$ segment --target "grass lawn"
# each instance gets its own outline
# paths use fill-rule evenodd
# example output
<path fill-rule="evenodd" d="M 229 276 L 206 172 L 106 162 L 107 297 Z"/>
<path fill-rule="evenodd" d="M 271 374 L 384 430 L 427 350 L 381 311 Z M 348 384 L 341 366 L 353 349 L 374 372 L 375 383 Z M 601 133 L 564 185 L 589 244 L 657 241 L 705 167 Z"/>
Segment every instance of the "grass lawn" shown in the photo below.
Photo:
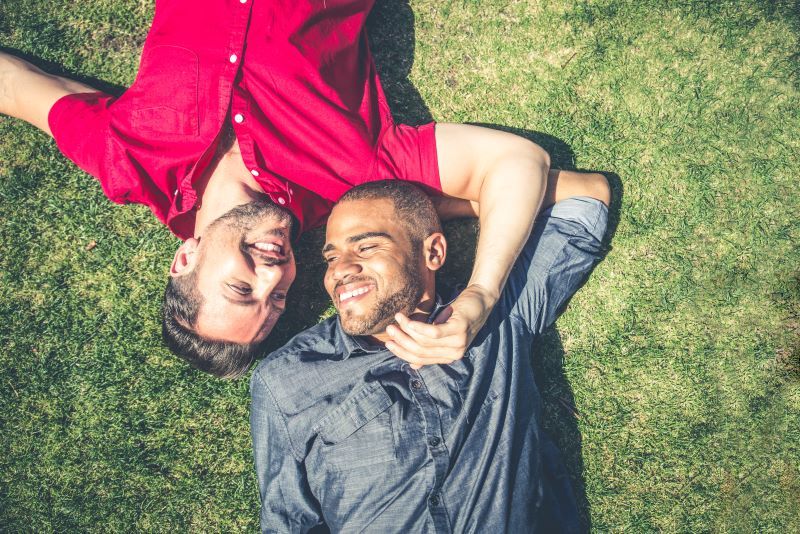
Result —
<path fill-rule="evenodd" d="M 565 452 L 587 523 L 596 531 L 800 532 L 800 282 L 800 6 L 797 1 L 691 0 L 415 0 L 410 3 L 382 0 L 370 20 L 373 48 L 397 119 L 417 123 L 432 119 L 502 126 L 541 142 L 558 166 L 608 171 L 615 186 L 614 227 L 609 253 L 555 327 L 539 342 L 537 362 L 546 409 L 545 424 Z M 2 117 L 0 133 L 0 531 L 255 531 L 258 525 L 258 495 L 250 451 L 247 380 L 224 382 L 194 373 L 160 346 L 159 302 L 176 239 L 141 206 L 118 207 L 105 200 L 97 183 L 62 157 L 51 140 L 31 127 Z M 153 0 L 3 0 L 0 6 L 0 45 L 35 58 L 41 65 L 115 91 L 132 83 L 153 8 Z M 318 320 L 329 308 L 321 290 L 320 233 L 306 236 L 298 252 L 300 276 L 274 344 Z M 461 252 L 449 272 L 466 278 L 475 227 L 462 221 L 447 228 Z"/>

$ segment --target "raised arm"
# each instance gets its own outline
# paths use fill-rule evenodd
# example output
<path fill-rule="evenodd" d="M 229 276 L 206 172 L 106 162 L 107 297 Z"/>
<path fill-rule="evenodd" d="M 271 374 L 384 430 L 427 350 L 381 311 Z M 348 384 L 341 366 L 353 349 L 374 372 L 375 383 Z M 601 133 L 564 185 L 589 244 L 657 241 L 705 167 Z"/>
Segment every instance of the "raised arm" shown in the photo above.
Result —
<path fill-rule="evenodd" d="M 0 51 L 0 113 L 24 120 L 52 135 L 48 123 L 48 113 L 57 100 L 68 94 L 94 92 L 95 89 L 79 82 L 65 78 L 48 74 L 22 59 Z"/>
<path fill-rule="evenodd" d="M 446 195 L 477 203 L 481 231 L 478 242 L 475 264 L 467 287 L 447 311 L 439 315 L 444 324 L 430 325 L 410 321 L 404 316 L 397 317 L 400 328 L 390 327 L 387 331 L 393 338 L 386 346 L 395 353 L 413 363 L 413 357 L 436 357 L 424 363 L 445 363 L 461 357 L 495 305 L 512 266 L 528 237 L 545 193 L 549 166 L 549 156 L 541 147 L 523 138 L 509 133 L 470 125 L 438 124 L 436 128 L 437 151 L 442 188 Z"/>
<path fill-rule="evenodd" d="M 527 239 L 540 206 L 544 208 L 569 197 L 582 196 L 594 198 L 608 206 L 610 199 L 610 189 L 604 176 L 600 174 L 558 170 L 542 171 L 543 161 L 536 165 L 538 147 L 526 141 L 518 143 L 519 137 L 489 130 L 502 135 L 492 140 L 509 142 L 509 147 L 493 147 L 491 143 L 480 143 L 480 133 L 488 130 L 477 128 L 475 143 L 439 145 L 442 177 L 447 172 L 450 179 L 458 177 L 451 173 L 461 165 L 467 165 L 459 171 L 491 183 L 497 190 L 493 191 L 493 209 L 489 211 L 482 201 L 456 201 L 443 210 L 446 214 L 469 215 L 470 207 L 480 214 L 481 228 L 475 267 L 468 287 L 453 304 L 449 315 L 439 315 L 447 320 L 444 324 L 430 325 L 412 321 L 403 316 L 397 317 L 400 328 L 390 327 L 386 331 L 394 338 L 387 345 L 395 354 L 416 366 L 428 364 L 448 363 L 461 357 L 495 305 L 509 272 Z M 473 158 L 489 158 L 497 163 L 476 162 Z M 482 165 L 489 165 L 489 171 L 483 173 L 479 170 Z M 537 186 L 545 182 L 547 187 L 542 190 Z M 474 151 L 471 159 L 467 154 L 470 150 Z M 507 189 L 503 190 L 501 183 L 507 183 Z M 532 150 L 526 157 L 525 150 Z M 458 140 L 456 136 L 447 141 Z M 461 151 L 465 157 L 458 158 Z"/>

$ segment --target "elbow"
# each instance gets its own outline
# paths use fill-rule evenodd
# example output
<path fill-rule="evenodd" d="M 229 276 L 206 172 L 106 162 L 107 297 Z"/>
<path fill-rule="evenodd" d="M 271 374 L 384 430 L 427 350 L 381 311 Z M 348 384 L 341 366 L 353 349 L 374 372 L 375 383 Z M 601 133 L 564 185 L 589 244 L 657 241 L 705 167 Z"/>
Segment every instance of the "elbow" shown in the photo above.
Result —
<path fill-rule="evenodd" d="M 600 201 L 607 206 L 610 206 L 612 193 L 608 179 L 603 174 L 597 173 L 588 173 L 586 179 L 586 184 L 588 191 L 587 195 Z"/>
<path fill-rule="evenodd" d="M 520 138 L 519 154 L 530 162 L 531 166 L 543 171 L 545 177 L 549 171 L 551 162 L 549 153 L 537 144 L 529 140 L 522 138 Z"/>

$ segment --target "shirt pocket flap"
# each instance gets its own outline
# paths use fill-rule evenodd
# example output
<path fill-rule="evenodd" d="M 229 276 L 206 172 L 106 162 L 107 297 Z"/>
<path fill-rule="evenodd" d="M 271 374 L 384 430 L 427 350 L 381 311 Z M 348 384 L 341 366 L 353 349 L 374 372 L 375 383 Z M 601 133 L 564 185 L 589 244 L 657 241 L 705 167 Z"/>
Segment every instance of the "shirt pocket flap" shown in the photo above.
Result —
<path fill-rule="evenodd" d="M 347 438 L 378 416 L 392 405 L 393 401 L 381 384 L 377 383 L 372 383 L 367 385 L 334 410 L 321 419 L 313 429 L 326 444 L 335 444 Z"/>

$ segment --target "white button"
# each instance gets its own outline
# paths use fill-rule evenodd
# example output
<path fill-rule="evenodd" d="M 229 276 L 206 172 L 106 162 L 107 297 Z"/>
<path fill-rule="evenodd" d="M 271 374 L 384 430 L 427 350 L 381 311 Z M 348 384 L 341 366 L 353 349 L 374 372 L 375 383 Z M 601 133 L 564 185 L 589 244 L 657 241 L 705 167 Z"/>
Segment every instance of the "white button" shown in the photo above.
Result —
<path fill-rule="evenodd" d="M 240 0 L 240 3 L 245 4 L 247 1 L 248 0 Z"/>
<path fill-rule="evenodd" d="M 257 169 L 253 169 L 249 172 L 255 177 L 258 177 L 259 175 L 259 171 Z"/>
<path fill-rule="evenodd" d="M 284 205 L 286 202 L 285 198 L 281 196 L 280 196 L 277 198 L 277 202 L 282 205 Z"/>
<path fill-rule="evenodd" d="M 229 60 L 231 63 L 235 63 L 236 62 L 238 58 L 236 54 L 232 54 L 229 58 Z"/>
<path fill-rule="evenodd" d="M 234 115 L 234 121 L 237 123 L 241 123 L 244 121 L 244 117 L 242 114 L 238 113 Z"/>

